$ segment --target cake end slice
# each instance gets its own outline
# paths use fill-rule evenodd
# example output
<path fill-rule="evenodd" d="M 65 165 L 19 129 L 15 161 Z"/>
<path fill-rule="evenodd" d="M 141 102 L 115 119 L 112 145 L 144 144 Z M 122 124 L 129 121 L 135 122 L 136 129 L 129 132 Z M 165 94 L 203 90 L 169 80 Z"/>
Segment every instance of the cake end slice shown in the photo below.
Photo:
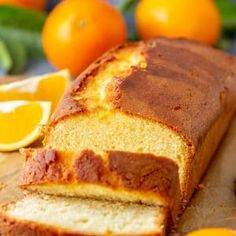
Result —
<path fill-rule="evenodd" d="M 167 213 L 164 208 L 138 204 L 112 202 L 106 201 L 100 201 L 88 199 L 70 198 L 32 194 L 27 196 L 21 200 L 1 207 L 0 224 L 0 234 L 3 236 L 41 236 L 54 236 L 58 235 L 62 236 L 89 235 L 155 235 L 161 236 L 165 235 L 165 228 Z"/>

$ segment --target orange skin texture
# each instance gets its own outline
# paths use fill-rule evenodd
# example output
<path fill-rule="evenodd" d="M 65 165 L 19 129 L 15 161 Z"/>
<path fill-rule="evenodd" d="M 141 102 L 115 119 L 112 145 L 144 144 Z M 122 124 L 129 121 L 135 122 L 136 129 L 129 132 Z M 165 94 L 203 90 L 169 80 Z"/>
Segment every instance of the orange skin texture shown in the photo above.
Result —
<path fill-rule="evenodd" d="M 140 0 L 135 11 L 135 20 L 138 32 L 141 38 L 148 39 L 157 36 L 163 36 L 173 38 L 186 38 L 202 42 L 213 46 L 218 40 L 221 30 L 221 24 L 220 13 L 213 0 L 144 0 Z"/>
<path fill-rule="evenodd" d="M 236 231 L 234 231 L 224 228 L 210 228 L 212 229 L 208 228 L 210 229 L 204 229 L 192 232 L 192 233 L 187 234 L 187 236 L 236 236 Z"/>
<path fill-rule="evenodd" d="M 13 5 L 26 8 L 33 10 L 45 10 L 46 4 L 46 0 L 0 0 L 0 4 L 4 4 Z"/>
<path fill-rule="evenodd" d="M 92 62 L 100 56 L 106 51 L 112 47 L 125 42 L 127 35 L 127 31 L 125 22 L 121 14 L 110 4 L 103 0 L 68 0 L 66 1 L 62 1 L 50 14 L 47 19 L 43 30 L 42 39 L 44 51 L 50 63 L 59 69 L 68 68 L 72 74 L 76 76 L 80 73 Z"/>

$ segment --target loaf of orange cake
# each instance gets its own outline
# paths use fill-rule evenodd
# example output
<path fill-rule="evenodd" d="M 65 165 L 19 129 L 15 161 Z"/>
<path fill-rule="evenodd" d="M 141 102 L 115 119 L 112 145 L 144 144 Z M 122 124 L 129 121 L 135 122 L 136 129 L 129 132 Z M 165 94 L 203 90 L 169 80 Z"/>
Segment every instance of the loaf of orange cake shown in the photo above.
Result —
<path fill-rule="evenodd" d="M 58 107 L 47 131 L 44 143 L 46 150 L 53 150 L 57 152 L 68 153 L 70 157 L 60 159 L 62 165 L 70 166 L 71 181 L 58 174 L 54 179 L 47 178 L 47 173 L 44 168 L 36 170 L 35 176 L 28 165 L 34 164 L 26 151 L 27 159 L 20 183 L 22 187 L 48 193 L 75 196 L 91 196 L 129 201 L 142 201 L 152 203 L 156 201 L 149 192 L 162 192 L 162 188 L 176 185 L 174 168 L 174 162 L 178 167 L 181 195 L 181 202 L 184 206 L 191 196 L 228 126 L 236 108 L 236 59 L 218 50 L 190 41 L 158 38 L 153 40 L 124 45 L 110 51 L 93 64 L 79 76 L 64 97 Z M 111 184 L 103 177 L 102 170 L 112 173 Z M 167 181 L 170 186 L 161 186 L 163 181 Z M 39 159 L 45 159 L 41 155 L 37 155 Z M 147 168 L 143 162 L 147 158 Z M 148 167 L 153 160 L 152 168 Z M 167 176 L 159 178 L 159 174 Z M 147 181 L 149 186 L 143 186 Z M 128 194 L 134 190 L 133 194 Z"/>
<path fill-rule="evenodd" d="M 162 208 L 166 209 L 165 217 L 161 212 L 156 219 L 167 219 L 170 214 L 174 223 L 179 212 L 185 207 L 192 195 L 230 123 L 236 108 L 236 60 L 231 56 L 220 51 L 198 43 L 179 39 L 174 40 L 162 38 L 158 38 L 149 41 L 126 44 L 113 49 L 100 58 L 79 76 L 64 96 L 45 131 L 44 147 L 40 149 L 30 149 L 22 151 L 26 159 L 19 182 L 20 188 L 35 192 L 66 197 L 80 197 L 101 200 L 109 200 L 111 204 L 119 202 L 123 204 L 142 204 L 147 207 Z M 158 235 L 163 234 L 164 230 L 160 231 L 158 226 L 155 233 L 146 235 Z"/>

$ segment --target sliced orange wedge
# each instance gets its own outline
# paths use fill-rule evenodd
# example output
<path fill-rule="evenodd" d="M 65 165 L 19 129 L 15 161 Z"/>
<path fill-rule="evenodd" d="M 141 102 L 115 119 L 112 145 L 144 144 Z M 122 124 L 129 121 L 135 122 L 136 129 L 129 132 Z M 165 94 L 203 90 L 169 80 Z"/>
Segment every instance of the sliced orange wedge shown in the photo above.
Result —
<path fill-rule="evenodd" d="M 187 234 L 187 236 L 236 236 L 236 231 L 230 230 L 231 229 L 221 228 L 205 228 L 207 229 L 203 229 L 195 231 L 191 233 Z"/>
<path fill-rule="evenodd" d="M 70 77 L 68 70 L 64 70 L 57 72 L 33 77 L 19 81 L 10 83 L 8 84 L 0 85 L 0 101 L 22 100 L 35 101 L 52 101 L 52 111 L 55 108 L 59 100 L 69 85 Z"/>
<path fill-rule="evenodd" d="M 41 134 L 41 130 L 42 126 L 48 122 L 50 116 L 51 104 L 50 102 L 41 102 L 19 101 L 11 101 L 7 102 L 0 102 L 0 151 L 11 151 L 16 150 L 22 147 L 26 147 L 37 139 L 38 139 Z"/>

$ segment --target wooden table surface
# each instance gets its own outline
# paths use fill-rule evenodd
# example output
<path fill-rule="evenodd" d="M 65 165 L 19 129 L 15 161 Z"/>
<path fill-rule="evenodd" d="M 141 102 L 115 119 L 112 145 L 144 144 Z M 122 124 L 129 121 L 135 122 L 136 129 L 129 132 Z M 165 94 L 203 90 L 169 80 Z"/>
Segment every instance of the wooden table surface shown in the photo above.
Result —
<path fill-rule="evenodd" d="M 181 235 L 186 232 L 204 227 L 229 227 L 236 230 L 236 193 L 235 195 L 236 182 L 236 118 L 232 124 L 230 129 L 218 151 L 216 154 L 207 174 L 203 180 L 200 190 L 195 194 L 184 214 L 180 220 L 178 231 Z M 17 181 L 23 161 L 19 153 L 15 152 L 16 153 L 0 153 L 0 204 L 15 200 L 21 198 L 23 195 L 17 187 Z"/>

